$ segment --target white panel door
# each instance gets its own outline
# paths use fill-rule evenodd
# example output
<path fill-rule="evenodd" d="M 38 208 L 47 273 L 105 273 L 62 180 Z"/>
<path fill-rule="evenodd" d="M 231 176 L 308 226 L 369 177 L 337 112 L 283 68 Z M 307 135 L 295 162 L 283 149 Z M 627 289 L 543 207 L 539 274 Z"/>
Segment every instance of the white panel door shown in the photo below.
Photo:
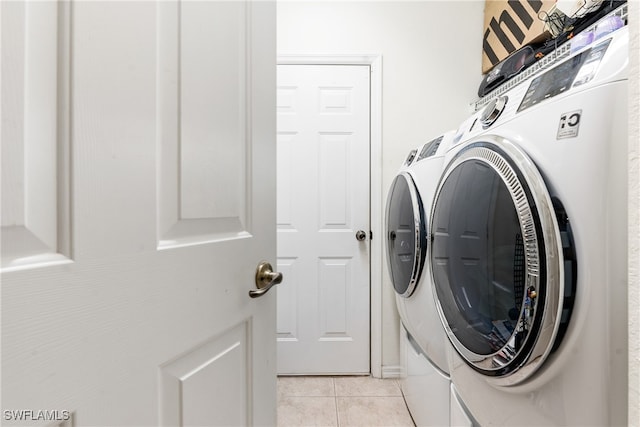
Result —
<path fill-rule="evenodd" d="M 276 421 L 276 293 L 271 291 L 256 299 L 248 297 L 255 288 L 255 271 L 260 260 L 276 261 L 276 123 L 275 4 L 271 2 L 76 1 L 72 2 L 1 2 L 2 34 L 2 425 L 71 426 L 214 426 L 274 425 Z"/>
<path fill-rule="evenodd" d="M 287 276 L 287 286 L 278 290 L 278 372 L 282 374 L 365 374 L 370 372 L 370 299 L 369 136 L 370 67 L 357 65 L 278 65 L 278 194 L 277 211 L 278 233 L 278 268 Z M 361 241 L 355 237 L 359 230 L 364 232 Z"/>

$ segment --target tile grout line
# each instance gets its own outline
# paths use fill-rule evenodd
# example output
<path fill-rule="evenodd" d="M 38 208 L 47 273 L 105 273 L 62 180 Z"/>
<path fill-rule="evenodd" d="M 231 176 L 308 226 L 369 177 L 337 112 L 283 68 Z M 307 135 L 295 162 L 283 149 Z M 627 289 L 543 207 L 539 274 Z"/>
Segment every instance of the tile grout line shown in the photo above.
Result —
<path fill-rule="evenodd" d="M 338 409 L 337 392 L 337 388 L 336 384 L 335 377 L 332 377 L 333 390 L 334 398 L 335 409 L 336 423 L 336 427 L 340 427 L 340 418 Z"/>

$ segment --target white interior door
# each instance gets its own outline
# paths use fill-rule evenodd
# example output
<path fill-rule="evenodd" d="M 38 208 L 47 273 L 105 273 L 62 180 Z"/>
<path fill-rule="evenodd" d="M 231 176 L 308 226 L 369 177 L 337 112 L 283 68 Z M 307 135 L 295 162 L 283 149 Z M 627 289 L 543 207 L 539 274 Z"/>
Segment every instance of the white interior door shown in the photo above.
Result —
<path fill-rule="evenodd" d="M 369 215 L 370 67 L 361 65 L 278 65 L 278 117 L 278 268 L 287 278 L 287 286 L 278 290 L 278 373 L 283 374 L 353 374 L 370 372 L 370 219 Z M 360 232 L 361 241 L 355 236 Z"/>
<path fill-rule="evenodd" d="M 2 2 L 2 390 L 3 425 L 222 426 L 273 425 L 276 420 L 276 292 L 252 300 L 249 296 L 258 262 L 276 259 L 275 151 L 275 4 L 271 2 L 98 2 Z"/>

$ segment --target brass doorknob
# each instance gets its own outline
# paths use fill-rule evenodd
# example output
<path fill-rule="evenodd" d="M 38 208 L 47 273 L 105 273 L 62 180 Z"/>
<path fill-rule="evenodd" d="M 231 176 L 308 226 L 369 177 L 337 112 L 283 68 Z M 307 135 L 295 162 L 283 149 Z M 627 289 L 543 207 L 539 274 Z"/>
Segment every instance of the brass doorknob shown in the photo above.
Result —
<path fill-rule="evenodd" d="M 283 277 L 282 273 L 273 271 L 271 264 L 265 261 L 261 261 L 256 270 L 255 281 L 257 289 L 253 289 L 249 291 L 249 296 L 252 298 L 256 298 L 262 296 L 274 286 L 282 282 Z"/>

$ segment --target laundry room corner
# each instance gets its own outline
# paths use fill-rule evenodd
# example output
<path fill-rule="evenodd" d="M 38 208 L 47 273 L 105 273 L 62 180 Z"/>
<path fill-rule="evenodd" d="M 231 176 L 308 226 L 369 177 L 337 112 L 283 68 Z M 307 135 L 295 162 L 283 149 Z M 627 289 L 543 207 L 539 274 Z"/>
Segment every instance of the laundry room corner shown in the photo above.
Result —
<path fill-rule="evenodd" d="M 382 124 L 382 152 L 381 156 L 382 194 L 372 195 L 372 204 L 378 198 L 380 206 L 371 205 L 371 209 L 383 212 L 387 192 L 395 175 L 397 167 L 412 148 L 442 133 L 443 126 L 452 130 L 470 111 L 469 105 L 477 89 L 477 83 L 481 78 L 481 55 L 468 55 L 459 53 L 471 50 L 481 52 L 482 39 L 476 36 L 482 32 L 483 3 L 479 1 L 433 2 L 380 2 L 288 1 L 278 1 L 277 18 L 278 22 L 277 49 L 279 57 L 314 55 L 353 56 L 376 53 L 382 58 Z M 400 330 L 400 322 L 383 252 L 371 261 L 372 274 L 380 275 L 381 313 L 381 366 L 374 367 L 376 357 L 372 357 L 372 372 L 388 378 L 400 376 L 400 358 L 398 346 Z M 372 244 L 376 244 L 377 237 L 374 232 Z M 439 19 L 426 19 L 435 16 Z"/>

